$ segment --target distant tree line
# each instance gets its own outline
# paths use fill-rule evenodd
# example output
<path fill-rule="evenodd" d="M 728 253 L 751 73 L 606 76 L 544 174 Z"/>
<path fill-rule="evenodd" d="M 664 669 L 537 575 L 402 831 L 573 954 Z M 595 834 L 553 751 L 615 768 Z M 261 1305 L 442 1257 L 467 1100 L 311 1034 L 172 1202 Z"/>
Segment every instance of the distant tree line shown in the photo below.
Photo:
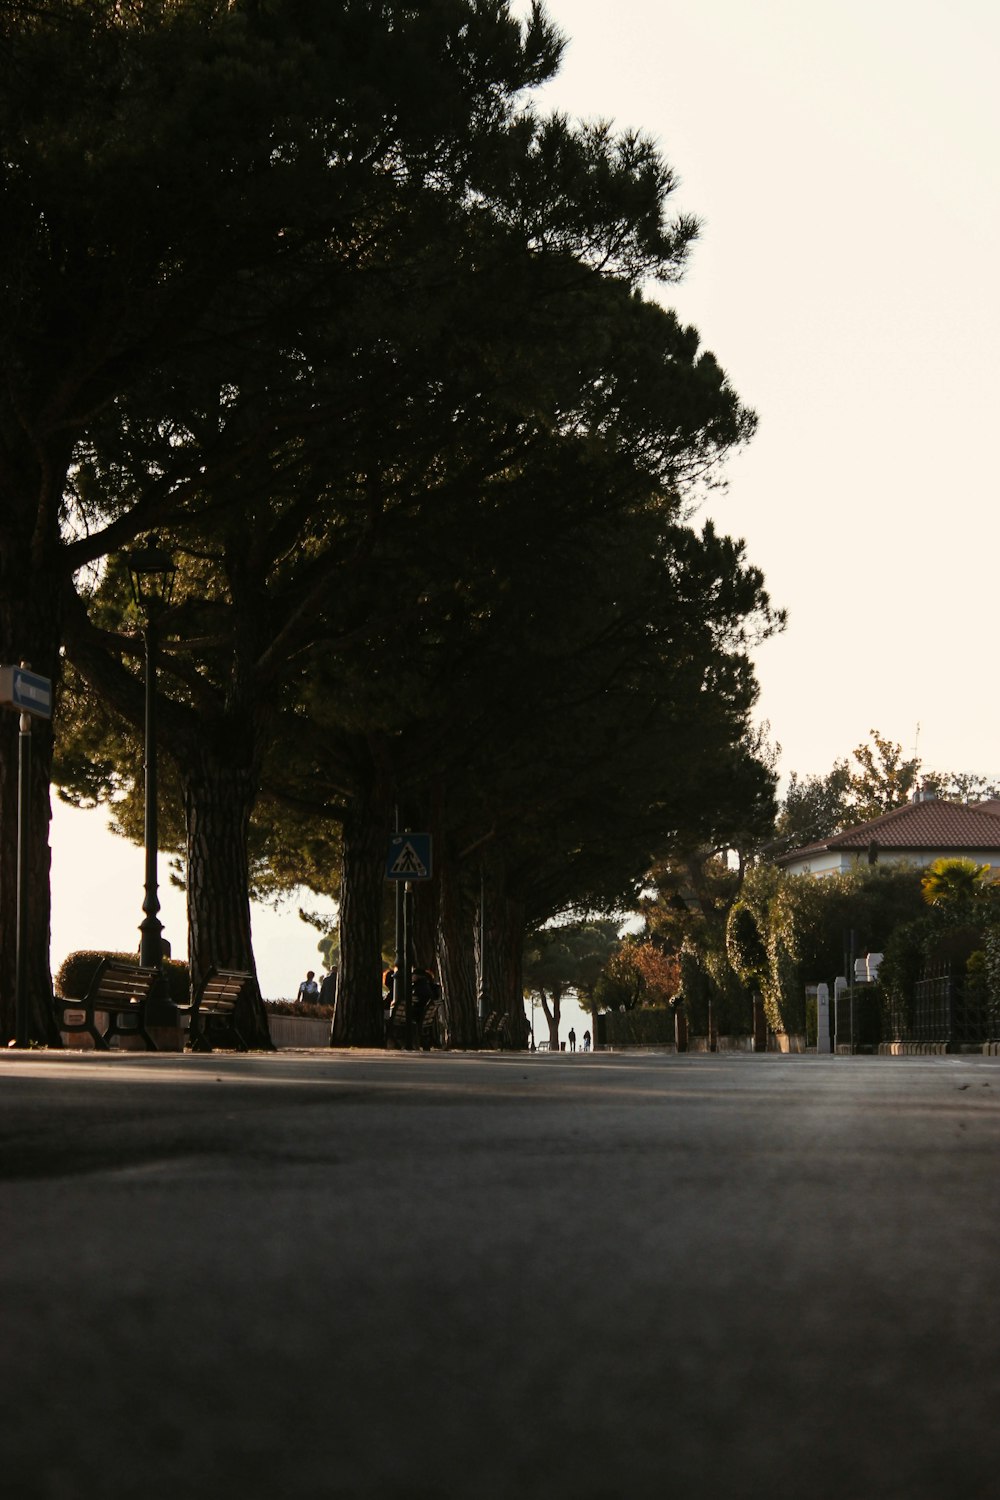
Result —
<path fill-rule="evenodd" d="M 652 863 L 643 895 L 631 910 L 632 929 L 612 944 L 597 983 L 578 987 L 589 1004 L 612 1009 L 659 1008 L 682 1001 L 693 1033 L 750 1037 L 764 1023 L 773 1033 L 806 1033 L 806 985 L 852 979 L 851 962 L 871 951 L 886 955 L 871 997 L 886 1029 L 912 1013 L 919 981 L 946 968 L 958 988 L 967 984 L 1000 1011 L 1000 889 L 987 867 L 963 858 L 943 858 L 926 869 L 882 863 L 819 879 L 786 873 L 774 860 L 783 851 L 805 846 L 905 805 L 919 788 L 950 800 L 981 801 L 998 797 L 1000 787 L 980 773 L 931 771 L 875 729 L 868 739 L 823 776 L 791 777 L 770 832 L 756 841 L 744 838 L 726 847 L 702 845 Z"/>

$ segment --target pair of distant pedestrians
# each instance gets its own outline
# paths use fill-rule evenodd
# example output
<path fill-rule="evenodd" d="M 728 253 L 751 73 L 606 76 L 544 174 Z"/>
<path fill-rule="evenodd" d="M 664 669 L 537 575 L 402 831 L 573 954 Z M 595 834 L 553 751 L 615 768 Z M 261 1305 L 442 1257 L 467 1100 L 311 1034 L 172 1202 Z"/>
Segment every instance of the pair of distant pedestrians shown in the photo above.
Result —
<path fill-rule="evenodd" d="M 335 999 L 337 975 L 337 970 L 333 969 L 323 980 L 322 985 L 317 982 L 314 971 L 308 970 L 304 980 L 299 985 L 296 1000 L 298 1004 L 314 1004 L 318 1003 L 332 1005 Z"/>

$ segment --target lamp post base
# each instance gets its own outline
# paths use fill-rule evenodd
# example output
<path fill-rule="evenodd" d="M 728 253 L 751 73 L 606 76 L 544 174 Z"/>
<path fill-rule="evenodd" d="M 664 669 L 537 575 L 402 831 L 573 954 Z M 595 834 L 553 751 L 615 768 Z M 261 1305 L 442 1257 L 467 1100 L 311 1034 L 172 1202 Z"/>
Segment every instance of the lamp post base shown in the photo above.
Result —
<path fill-rule="evenodd" d="M 145 1027 L 158 1051 L 184 1051 L 184 1034 L 177 1008 L 170 998 L 169 987 L 165 976 L 161 974 L 151 991 L 147 1001 Z"/>

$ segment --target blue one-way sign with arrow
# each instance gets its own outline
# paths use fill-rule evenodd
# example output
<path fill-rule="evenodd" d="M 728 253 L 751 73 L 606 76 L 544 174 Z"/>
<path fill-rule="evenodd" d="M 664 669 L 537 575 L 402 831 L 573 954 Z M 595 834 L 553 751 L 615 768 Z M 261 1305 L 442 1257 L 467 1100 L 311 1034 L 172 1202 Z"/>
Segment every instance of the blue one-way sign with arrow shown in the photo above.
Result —
<path fill-rule="evenodd" d="M 52 712 L 52 687 L 51 680 L 19 666 L 0 666 L 0 705 L 43 718 L 50 719 Z"/>
<path fill-rule="evenodd" d="M 428 833 L 405 832 L 390 836 L 386 865 L 386 878 L 390 880 L 415 880 L 430 879 L 432 875 L 432 836 Z"/>

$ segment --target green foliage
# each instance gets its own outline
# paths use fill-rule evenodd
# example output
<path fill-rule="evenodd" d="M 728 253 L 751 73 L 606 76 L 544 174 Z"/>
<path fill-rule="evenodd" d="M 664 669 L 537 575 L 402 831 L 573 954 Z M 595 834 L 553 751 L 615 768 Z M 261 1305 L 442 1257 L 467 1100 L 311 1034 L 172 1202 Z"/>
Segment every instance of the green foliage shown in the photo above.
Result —
<path fill-rule="evenodd" d="M 689 944 L 679 954 L 680 984 L 677 1001 L 684 1004 L 691 1034 L 706 1035 L 711 1031 L 718 1035 L 742 1036 L 749 1034 L 752 1028 L 752 992 L 736 974 L 719 951 L 705 951 Z"/>
<path fill-rule="evenodd" d="M 964 989 L 966 1001 L 977 1007 L 981 1007 L 988 1002 L 990 994 L 987 958 L 986 952 L 981 948 L 976 948 L 969 956 L 965 964 Z"/>
<path fill-rule="evenodd" d="M 761 993 L 769 1026 L 775 1031 L 794 1033 L 804 1030 L 803 992 L 799 979 L 799 963 L 816 927 L 819 908 L 818 883 L 805 878 L 777 877 L 772 867 L 760 866 L 750 871 L 744 883 L 741 900 L 731 914 L 727 952 L 735 973 Z"/>
<path fill-rule="evenodd" d="M 852 812 L 857 822 L 862 823 L 907 803 L 915 786 L 920 766 L 918 758 L 905 759 L 901 746 L 886 739 L 873 728 L 870 732 L 870 743 L 858 745 L 853 752 L 858 769 L 849 782 L 852 801 Z"/>
<path fill-rule="evenodd" d="M 449 797 L 461 822 L 502 828 L 538 919 L 572 899 L 609 901 L 633 884 L 649 859 L 654 817 L 672 832 L 682 810 L 701 832 L 720 794 L 739 783 L 747 800 L 770 800 L 771 784 L 751 756 L 734 754 L 756 689 L 744 648 L 780 624 L 738 543 L 677 524 L 681 487 L 704 480 L 722 453 L 751 434 L 754 422 L 692 330 L 634 289 L 645 274 L 676 275 L 691 233 L 664 213 L 673 178 L 648 142 L 599 129 L 511 116 L 512 101 L 495 79 L 489 150 L 462 140 L 464 170 L 489 182 L 469 203 L 465 176 L 443 174 L 426 203 L 415 185 L 402 203 L 383 204 L 384 176 L 369 184 L 376 205 L 398 216 L 370 228 L 379 277 L 362 265 L 337 269 L 342 302 L 309 303 L 309 405 L 335 400 L 339 418 L 301 452 L 275 448 L 266 503 L 245 501 L 228 524 L 218 516 L 231 484 L 207 484 L 213 525 L 186 541 L 187 589 L 172 619 L 174 675 L 216 724 L 209 741 L 248 746 L 283 659 L 298 677 L 260 773 L 272 804 L 315 808 L 315 829 L 357 792 L 359 752 L 374 732 L 391 737 L 394 782 L 421 798 L 428 773 L 439 782 L 447 754 L 467 772 Z M 123 473 L 117 424 L 89 456 L 89 481 Z M 532 825 L 524 805 L 541 760 L 550 770 L 539 796 L 545 818 Z M 255 383 L 253 411 L 241 417 L 237 390 L 226 407 L 226 431 L 260 414 L 265 397 Z M 189 407 L 183 417 L 193 461 L 203 448 Z M 395 609 L 387 618 L 383 583 L 391 576 Z M 184 449 L 174 430 L 163 463 Z M 528 756 L 543 734 L 553 752 Z M 346 302 L 353 337 L 343 341 Z"/>
<path fill-rule="evenodd" d="M 611 1010 L 630 1010 L 638 1006 L 663 1007 L 673 998 L 679 988 L 680 966 L 676 956 L 665 953 L 651 942 L 629 934 L 608 958 L 593 990 L 594 1001 L 601 1008 Z"/>
<path fill-rule="evenodd" d="M 993 919 L 985 928 L 982 941 L 983 968 L 983 982 L 988 1000 L 992 1022 L 991 1035 L 1000 1037 L 1000 921 Z"/>
<path fill-rule="evenodd" d="M 289 1000 L 265 1000 L 264 1005 L 265 1011 L 269 1014 L 293 1016 L 310 1019 L 331 1020 L 335 1006 Z"/>
<path fill-rule="evenodd" d="M 905 759 L 901 748 L 873 729 L 870 733 L 870 742 L 861 744 L 852 752 L 853 766 L 845 759 L 837 761 L 826 776 L 811 775 L 801 779 L 793 771 L 775 825 L 775 841 L 770 847 L 776 851 L 803 847 L 873 818 L 907 802 L 915 784 L 920 765 L 916 758 Z"/>
<path fill-rule="evenodd" d="M 924 899 L 929 905 L 957 908 L 969 911 L 975 902 L 985 894 L 985 888 L 991 877 L 991 868 L 988 864 L 978 865 L 970 859 L 942 857 L 932 862 L 923 875 L 921 886 Z"/>
<path fill-rule="evenodd" d="M 726 932 L 727 954 L 729 961 L 737 975 L 745 981 L 762 982 L 768 972 L 769 956 L 754 912 L 746 901 L 738 901 L 730 911 Z"/>
<path fill-rule="evenodd" d="M 563 922 L 540 928 L 528 939 L 524 954 L 523 975 L 526 993 L 536 992 L 561 996 L 572 988 L 584 1001 L 598 990 L 609 954 L 618 942 L 618 923 L 612 920 Z"/>
<path fill-rule="evenodd" d="M 934 919 L 928 914 L 897 926 L 886 941 L 878 977 L 878 988 L 887 1014 L 895 1013 L 908 1018 L 912 1012 L 916 984 L 922 977 L 926 966 L 928 945 L 936 929 Z"/>
<path fill-rule="evenodd" d="M 642 1004 L 646 990 L 646 980 L 641 970 L 634 960 L 632 944 L 624 941 L 609 958 L 594 987 L 592 1000 L 599 1009 L 611 1012 L 630 1011 Z"/>
<path fill-rule="evenodd" d="M 826 776 L 811 775 L 801 779 L 792 771 L 775 827 L 775 840 L 769 847 L 769 851 L 778 852 L 804 847 L 840 831 L 852 822 L 849 794 L 851 775 L 847 761 L 838 761 Z"/>
<path fill-rule="evenodd" d="M 975 772 L 924 772 L 922 783 L 938 797 L 950 800 L 972 803 L 993 799 L 1000 799 L 1000 784 L 994 779 Z"/>
<path fill-rule="evenodd" d="M 333 971 L 339 965 L 339 930 L 335 931 L 331 929 L 320 940 L 317 946 L 324 966 L 328 973 Z"/>
<path fill-rule="evenodd" d="M 537 6 L 521 25 L 504 4 L 312 5 L 195 0 L 124 6 L 11 6 L 0 46 L 4 242 L 0 346 L 10 378 L 1 422 L 4 556 L 33 535 L 40 572 L 62 580 L 45 652 L 64 647 L 91 694 L 68 685 L 56 773 L 72 797 L 115 798 L 122 829 L 137 833 L 143 679 L 119 549 L 157 523 L 179 558 L 178 593 L 162 632 L 158 739 L 165 750 L 163 840 L 176 850 L 209 809 L 228 813 L 232 838 L 207 840 L 190 873 L 194 933 L 242 929 L 244 887 L 273 894 L 291 882 L 337 891 L 337 828 L 372 788 L 433 813 L 444 843 L 457 850 L 490 846 L 532 925 L 568 907 L 610 911 L 667 852 L 750 845 L 773 814 L 774 775 L 748 728 L 757 689 L 750 651 L 784 624 L 740 542 L 687 524 L 690 503 L 756 423 L 695 331 L 643 292 L 680 274 L 697 226 L 670 213 L 674 175 L 647 137 L 534 113 L 520 97 L 555 71 L 562 43 Z M 547 983 L 589 985 L 580 954 L 539 952 Z"/>
<path fill-rule="evenodd" d="M 911 921 L 900 923 L 888 938 L 877 980 L 885 1026 L 907 1026 L 912 1016 L 917 984 L 929 971 L 949 970 L 953 976 L 967 978 L 1000 1007 L 1000 928 L 995 901 L 982 899 L 982 891 L 966 900 L 939 902 Z"/>
<path fill-rule="evenodd" d="M 672 1045 L 676 1039 L 674 1011 L 668 1007 L 633 1007 L 609 1011 L 603 1021 L 605 1041 L 610 1046 L 659 1046 Z"/>
<path fill-rule="evenodd" d="M 908 867 L 878 866 L 818 880 L 808 876 L 788 876 L 769 866 L 757 866 L 747 874 L 738 909 L 749 914 L 733 918 L 734 934 L 731 958 L 735 972 L 753 977 L 760 987 L 769 1026 L 775 1031 L 801 1033 L 805 1025 L 805 989 L 808 984 L 831 981 L 848 969 L 849 934 L 853 933 L 856 956 L 872 950 L 886 954 L 885 981 L 894 983 L 897 962 L 907 965 L 909 958 L 893 956 L 892 937 L 921 914 L 920 871 Z M 759 942 L 765 949 L 766 962 L 762 964 Z"/>
<path fill-rule="evenodd" d="M 768 949 L 768 976 L 763 991 L 765 1014 L 772 1031 L 793 1035 L 805 1033 L 805 988 L 796 955 L 791 945 L 794 941 L 794 926 L 790 930 L 777 927 L 770 933 Z"/>
<path fill-rule="evenodd" d="M 689 1027 L 692 1033 L 701 1035 L 708 1034 L 710 1009 L 717 992 L 717 987 L 707 968 L 703 954 L 692 946 L 685 946 L 680 952 L 680 985 L 678 1000 L 684 1007 L 687 1015 Z"/>
<path fill-rule="evenodd" d="M 726 836 L 725 825 L 720 817 L 716 830 L 721 846 L 680 849 L 668 857 L 662 855 L 651 868 L 638 908 L 651 938 L 666 951 L 679 952 L 686 945 L 704 949 L 722 947 L 728 915 L 740 892 L 742 871 L 729 865 L 721 849 L 728 847 L 738 848 L 733 830 L 728 835 L 735 841 L 730 845 Z"/>

